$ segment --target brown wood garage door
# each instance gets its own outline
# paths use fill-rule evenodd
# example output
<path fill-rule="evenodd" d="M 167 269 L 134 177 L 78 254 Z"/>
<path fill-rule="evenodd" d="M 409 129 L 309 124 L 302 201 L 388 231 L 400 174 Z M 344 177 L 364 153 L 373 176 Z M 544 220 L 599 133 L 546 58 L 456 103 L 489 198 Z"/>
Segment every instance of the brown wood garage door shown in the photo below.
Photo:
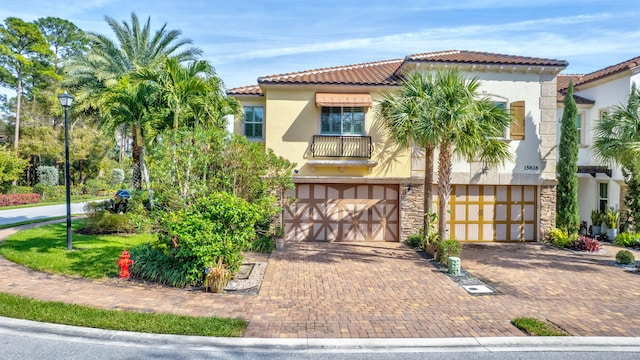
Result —
<path fill-rule="evenodd" d="M 453 238 L 463 241 L 536 241 L 537 231 L 536 222 L 537 208 L 537 187 L 530 185 L 455 185 L 452 191 L 450 203 L 450 213 L 447 220 L 450 234 Z"/>
<path fill-rule="evenodd" d="M 292 195 L 297 201 L 286 207 L 284 221 L 286 238 L 290 241 L 399 241 L 399 189 L 399 185 L 377 184 L 297 184 Z"/>

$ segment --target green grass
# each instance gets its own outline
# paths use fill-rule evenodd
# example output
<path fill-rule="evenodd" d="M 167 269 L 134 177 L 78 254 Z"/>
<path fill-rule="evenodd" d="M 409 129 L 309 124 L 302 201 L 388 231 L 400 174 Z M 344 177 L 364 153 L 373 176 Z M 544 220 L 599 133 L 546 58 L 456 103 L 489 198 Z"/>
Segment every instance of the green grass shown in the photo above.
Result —
<path fill-rule="evenodd" d="M 194 317 L 126 311 L 97 309 L 88 307 L 57 302 L 50 302 L 35 300 L 8 294 L 0 293 L 0 316 L 44 322 L 112 330 L 132 331 L 149 333 L 185 335 L 231 337 L 237 337 L 242 336 L 247 325 L 245 320 L 213 317 Z"/>
<path fill-rule="evenodd" d="M 515 326 L 524 331 L 529 335 L 538 336 L 566 336 L 570 335 L 550 322 L 529 317 L 519 317 L 521 318 L 516 318 L 511 321 Z"/>
<path fill-rule="evenodd" d="M 129 249 L 134 246 L 154 239 L 154 234 L 116 235 L 89 235 L 79 234 L 75 231 L 81 227 L 83 220 L 72 221 L 72 226 L 74 230 L 72 239 L 73 251 L 66 250 L 66 223 L 51 224 L 22 231 L 12 235 L 0 243 L 0 254 L 11 261 L 28 267 L 35 270 L 96 279 L 104 277 L 113 277 L 118 275 L 119 269 L 116 263 L 123 249 Z"/>

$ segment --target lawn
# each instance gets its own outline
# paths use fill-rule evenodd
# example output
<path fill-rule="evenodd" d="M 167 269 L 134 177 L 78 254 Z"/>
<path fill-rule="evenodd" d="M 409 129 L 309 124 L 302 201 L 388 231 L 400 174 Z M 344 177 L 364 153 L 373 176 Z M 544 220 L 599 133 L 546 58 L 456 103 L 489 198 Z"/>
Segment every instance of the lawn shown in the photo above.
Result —
<path fill-rule="evenodd" d="M 113 310 L 98 309 L 59 302 L 50 302 L 35 300 L 4 293 L 0 293 L 0 316 L 60 324 L 116 330 L 163 334 L 233 337 L 242 336 L 247 325 L 245 320 L 213 317 L 195 317 Z"/>
<path fill-rule="evenodd" d="M 73 232 L 73 251 L 66 250 L 66 222 L 43 226 L 21 231 L 5 239 L 0 245 L 0 254 L 9 260 L 36 270 L 67 275 L 80 276 L 93 279 L 118 276 L 119 270 L 117 262 L 122 251 L 142 243 L 151 241 L 156 237 L 152 234 L 116 235 L 89 235 L 79 234 L 74 231 L 80 228 L 84 220 L 77 220 L 72 223 Z"/>

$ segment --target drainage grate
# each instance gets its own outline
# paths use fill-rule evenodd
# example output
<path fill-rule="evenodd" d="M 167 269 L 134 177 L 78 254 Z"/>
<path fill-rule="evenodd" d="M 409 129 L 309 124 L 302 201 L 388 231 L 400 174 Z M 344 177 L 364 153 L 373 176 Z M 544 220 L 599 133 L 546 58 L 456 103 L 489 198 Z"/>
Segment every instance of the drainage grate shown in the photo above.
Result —
<path fill-rule="evenodd" d="M 495 292 L 494 290 L 489 287 L 485 285 L 461 285 L 465 290 L 471 294 L 491 294 Z"/>

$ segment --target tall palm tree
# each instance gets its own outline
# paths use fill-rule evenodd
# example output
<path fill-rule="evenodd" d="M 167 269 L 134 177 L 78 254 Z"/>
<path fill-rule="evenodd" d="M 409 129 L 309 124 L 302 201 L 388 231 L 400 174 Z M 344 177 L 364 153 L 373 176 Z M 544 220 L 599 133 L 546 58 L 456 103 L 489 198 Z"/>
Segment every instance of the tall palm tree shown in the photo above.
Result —
<path fill-rule="evenodd" d="M 441 240 L 446 239 L 446 217 L 451 188 L 451 180 L 453 157 L 458 156 L 471 161 L 481 161 L 488 165 L 496 165 L 513 158 L 507 143 L 498 139 L 504 135 L 506 128 L 512 123 L 512 117 L 506 110 L 496 105 L 487 98 L 480 98 L 477 92 L 481 84 L 478 78 L 467 79 L 456 70 L 445 70 L 436 72 L 434 79 L 435 96 L 430 103 L 434 106 L 433 125 L 434 138 L 439 139 L 438 178 L 439 214 L 438 232 Z"/>
<path fill-rule="evenodd" d="M 631 88 L 630 94 L 626 105 L 621 104 L 612 108 L 610 113 L 601 119 L 594 128 L 595 138 L 593 150 L 594 154 L 604 162 L 616 162 L 621 166 L 626 176 L 626 181 L 629 188 L 627 204 L 635 223 L 635 230 L 640 229 L 640 187 L 640 151 L 640 92 L 634 83 Z"/>
<path fill-rule="evenodd" d="M 423 215 L 423 233 L 426 238 L 430 228 L 430 214 L 432 207 L 433 186 L 434 150 L 439 140 L 433 128 L 434 124 L 434 109 L 433 100 L 435 90 L 433 76 L 429 73 L 415 71 L 408 74 L 402 81 L 400 89 L 395 92 L 387 91 L 382 93 L 382 98 L 378 105 L 380 111 L 376 112 L 377 120 L 388 137 L 402 148 L 410 148 L 417 146 L 424 148 L 425 152 Z"/>
<path fill-rule="evenodd" d="M 179 62 L 192 60 L 201 54 L 201 50 L 189 46 L 192 42 L 188 39 L 180 39 L 181 32 L 177 30 L 166 30 L 166 24 L 152 34 L 149 17 L 142 27 L 137 16 L 132 12 L 130 24 L 126 22 L 118 23 L 114 18 L 104 17 L 107 23 L 116 36 L 117 43 L 104 35 L 93 33 L 87 34 L 90 45 L 90 49 L 86 57 L 78 58 L 69 65 L 68 71 L 72 79 L 69 85 L 76 89 L 76 108 L 80 111 L 103 113 L 105 109 L 99 106 L 107 104 L 101 99 L 111 87 L 117 86 L 121 78 L 143 68 L 156 68 L 167 57 L 175 58 Z M 138 166 L 133 169 L 141 169 L 139 159 L 134 154 L 133 161 Z M 136 141 L 133 141 L 134 153 L 140 153 Z M 132 123 L 132 136 L 140 130 Z M 134 172 L 134 178 L 140 180 L 141 172 Z"/>

